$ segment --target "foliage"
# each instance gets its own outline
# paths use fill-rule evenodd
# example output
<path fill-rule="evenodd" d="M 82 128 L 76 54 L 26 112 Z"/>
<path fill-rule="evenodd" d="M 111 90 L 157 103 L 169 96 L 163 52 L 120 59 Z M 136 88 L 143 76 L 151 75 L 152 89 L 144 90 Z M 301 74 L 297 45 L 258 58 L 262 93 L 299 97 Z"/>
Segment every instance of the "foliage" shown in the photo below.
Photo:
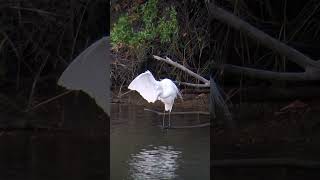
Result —
<path fill-rule="evenodd" d="M 136 51 L 138 50 L 147 51 L 147 48 L 140 48 L 143 47 L 152 47 L 150 46 L 146 46 L 155 43 L 160 42 L 162 45 L 166 43 L 171 43 L 176 37 L 178 32 L 177 13 L 174 7 L 166 8 L 161 14 L 158 10 L 158 0 L 150 0 L 145 4 L 141 6 L 136 8 L 131 14 L 128 13 L 119 17 L 118 21 L 114 25 L 111 32 L 111 43 L 114 49 L 125 48 L 130 49 L 131 54 L 136 53 L 142 53 Z"/>
<path fill-rule="evenodd" d="M 208 15 L 205 2 L 175 1 L 166 1 L 150 0 L 141 5 L 133 1 L 124 0 L 112 5 L 114 12 L 113 14 L 119 12 L 119 14 L 113 18 L 115 23 L 113 23 L 111 34 L 112 51 L 117 59 L 117 66 L 112 66 L 111 73 L 112 81 L 117 85 L 121 86 L 129 81 L 138 73 L 143 69 L 147 68 L 154 71 L 155 75 L 161 78 L 166 77 L 170 74 L 170 77 L 181 81 L 194 82 L 194 78 L 186 75 L 182 72 L 176 70 L 170 65 L 160 62 L 151 59 L 150 55 L 167 56 L 194 71 L 202 75 L 209 74 L 210 62 L 215 51 L 210 51 L 210 37 Z M 124 32 L 131 36 L 129 39 L 120 41 L 119 35 Z M 120 18 L 126 16 L 126 21 L 120 21 Z M 122 35 L 120 37 L 128 37 Z"/>

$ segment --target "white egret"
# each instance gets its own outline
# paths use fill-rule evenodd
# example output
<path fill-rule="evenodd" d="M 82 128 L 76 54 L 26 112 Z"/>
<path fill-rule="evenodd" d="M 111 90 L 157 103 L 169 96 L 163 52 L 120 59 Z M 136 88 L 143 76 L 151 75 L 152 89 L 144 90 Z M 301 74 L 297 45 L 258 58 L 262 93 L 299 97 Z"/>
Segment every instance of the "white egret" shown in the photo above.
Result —
<path fill-rule="evenodd" d="M 151 72 L 147 70 L 147 71 L 139 75 L 132 81 L 128 87 L 128 89 L 137 91 L 142 97 L 150 103 L 150 102 L 154 103 L 157 99 L 163 102 L 165 106 L 162 127 L 164 127 L 164 125 L 165 111 L 169 111 L 169 123 L 168 127 L 172 126 L 171 125 L 170 118 L 170 113 L 172 109 L 174 102 L 174 101 L 178 94 L 179 96 L 182 100 L 182 96 L 177 87 L 170 79 L 164 79 L 160 81 L 155 80 L 155 79 Z"/>

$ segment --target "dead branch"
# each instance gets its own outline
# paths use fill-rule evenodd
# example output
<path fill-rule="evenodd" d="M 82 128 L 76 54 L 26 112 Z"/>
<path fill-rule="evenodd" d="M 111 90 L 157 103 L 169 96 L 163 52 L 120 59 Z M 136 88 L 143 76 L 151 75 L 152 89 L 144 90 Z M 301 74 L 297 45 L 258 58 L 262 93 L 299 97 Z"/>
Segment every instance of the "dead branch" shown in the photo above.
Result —
<path fill-rule="evenodd" d="M 213 3 L 209 4 L 209 9 L 211 17 L 219 20 L 224 23 L 225 23 L 234 28 L 245 33 L 252 38 L 258 41 L 263 45 L 277 52 L 282 55 L 286 56 L 291 61 L 295 63 L 304 68 L 305 72 L 297 73 L 285 73 L 269 71 L 253 69 L 252 68 L 242 67 L 230 65 L 223 65 L 218 68 L 224 67 L 226 71 L 237 74 L 242 73 L 245 75 L 250 76 L 256 78 L 266 79 L 281 80 L 298 81 L 311 80 L 320 80 L 320 63 L 308 57 L 302 53 L 297 50 L 274 38 L 244 21 L 240 19 L 240 18 L 217 6 Z"/>
<path fill-rule="evenodd" d="M 238 17 L 219 7 L 213 3 L 210 3 L 209 7 L 210 13 L 212 17 L 217 19 L 224 23 L 225 23 L 232 27 L 245 33 L 254 39 L 258 40 L 260 43 L 284 56 L 288 57 L 288 61 L 289 60 L 299 65 L 304 68 L 313 67 L 320 68 L 320 63 L 311 59 L 295 49 L 281 42 L 260 30 L 254 27 L 248 23 L 242 20 Z"/>
<path fill-rule="evenodd" d="M 170 58 L 166 57 L 166 59 L 160 57 L 155 55 L 153 55 L 154 58 L 158 60 L 163 61 L 173 66 L 178 68 L 199 80 L 208 85 L 209 88 L 210 82 L 210 81 L 199 75 L 193 72 L 182 65 L 181 65 L 178 63 L 171 60 Z"/>

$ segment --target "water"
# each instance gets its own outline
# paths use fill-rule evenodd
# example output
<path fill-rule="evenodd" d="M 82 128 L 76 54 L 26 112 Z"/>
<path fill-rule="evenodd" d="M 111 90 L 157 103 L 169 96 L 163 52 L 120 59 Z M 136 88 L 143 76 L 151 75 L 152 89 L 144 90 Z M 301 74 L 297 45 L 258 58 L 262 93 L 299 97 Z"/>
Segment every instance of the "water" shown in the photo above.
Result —
<path fill-rule="evenodd" d="M 210 178 L 210 134 L 209 127 L 188 129 L 173 129 L 165 130 L 161 129 L 162 117 L 151 112 L 144 111 L 142 106 L 114 104 L 111 109 L 110 146 L 110 166 L 111 180 L 124 180 L 175 179 L 191 180 L 198 179 L 205 180 Z M 209 116 L 185 115 L 171 115 L 171 122 L 173 126 L 196 124 L 203 122 L 208 121 Z"/>

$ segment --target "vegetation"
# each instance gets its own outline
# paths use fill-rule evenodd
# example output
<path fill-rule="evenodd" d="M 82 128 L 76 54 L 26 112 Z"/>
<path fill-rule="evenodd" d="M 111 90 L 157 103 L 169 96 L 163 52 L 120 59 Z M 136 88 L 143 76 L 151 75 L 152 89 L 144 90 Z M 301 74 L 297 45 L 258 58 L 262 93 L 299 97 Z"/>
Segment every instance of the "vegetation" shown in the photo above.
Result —
<path fill-rule="evenodd" d="M 133 76 L 142 71 L 141 69 L 152 69 L 157 72 L 159 76 L 170 74 L 181 80 L 190 81 L 195 81 L 178 71 L 173 71 L 173 68 L 165 64 L 157 62 L 152 59 L 152 55 L 168 56 L 174 60 L 201 74 L 208 75 L 209 71 L 210 59 L 208 59 L 210 41 L 209 39 L 207 13 L 204 3 L 170 2 L 154 0 L 149 0 L 142 4 L 126 1 L 121 1 L 111 6 L 117 8 L 119 4 L 127 7 L 122 10 L 116 10 L 113 8 L 115 12 L 119 11 L 118 17 L 115 17 L 111 32 L 111 42 L 113 47 L 113 51 L 116 55 L 117 59 L 121 66 L 115 65 L 112 70 L 112 76 L 114 85 L 120 85 L 126 83 L 133 78 Z"/>
<path fill-rule="evenodd" d="M 6 104 L 17 104 L 22 112 L 28 107 L 57 94 L 57 80 L 63 71 L 73 59 L 84 49 L 90 44 L 107 33 L 108 29 L 105 25 L 107 17 L 107 2 L 102 1 L 86 2 L 72 1 L 61 1 L 55 0 L 43 2 L 42 0 L 34 1 L 6 1 L 1 4 L 0 28 L 0 106 L 4 105 L 8 110 L 12 106 L 6 106 Z"/>
<path fill-rule="evenodd" d="M 177 17 L 177 13 L 174 7 L 166 8 L 161 14 L 158 10 L 158 0 L 150 0 L 143 5 L 136 7 L 131 14 L 126 13 L 126 14 L 120 16 L 118 20 L 114 25 L 111 32 L 111 43 L 114 49 L 127 48 L 130 53 L 131 54 L 135 55 L 135 53 L 142 54 L 146 54 L 153 46 L 159 42 L 161 43 L 159 48 L 163 48 L 164 44 L 173 43 L 177 37 L 178 29 Z"/>

